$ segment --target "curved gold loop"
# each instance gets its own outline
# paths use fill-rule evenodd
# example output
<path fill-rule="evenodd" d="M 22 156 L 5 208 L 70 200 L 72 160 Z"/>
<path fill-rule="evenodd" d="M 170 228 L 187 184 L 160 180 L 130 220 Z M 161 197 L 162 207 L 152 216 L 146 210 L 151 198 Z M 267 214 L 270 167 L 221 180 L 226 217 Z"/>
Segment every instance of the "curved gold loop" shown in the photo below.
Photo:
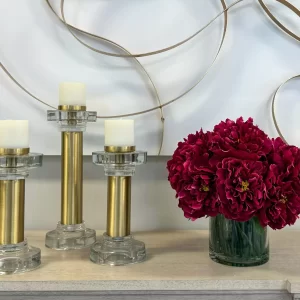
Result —
<path fill-rule="evenodd" d="M 118 57 L 130 57 L 134 58 L 143 69 L 150 81 L 154 89 L 158 99 L 159 105 L 151 109 L 146 110 L 135 113 L 119 115 L 120 116 L 97 116 L 97 118 L 102 119 L 133 116 L 151 112 L 158 109 L 161 111 L 162 133 L 161 141 L 159 150 L 158 155 L 160 154 L 163 146 L 164 138 L 164 123 L 165 119 L 163 115 L 163 107 L 168 105 L 176 101 L 184 96 L 197 86 L 205 77 L 210 70 L 213 66 L 218 57 L 223 45 L 226 36 L 228 20 L 228 11 L 230 8 L 243 1 L 244 0 L 239 0 L 233 3 L 227 7 L 225 0 L 220 0 L 220 1 L 224 10 L 203 27 L 199 30 L 196 33 L 175 45 L 150 53 L 136 54 L 132 54 L 122 47 L 114 42 L 105 38 L 82 30 L 78 28 L 67 23 L 65 19 L 64 12 L 64 0 L 61 0 L 61 12 L 62 18 L 58 16 L 58 15 L 51 5 L 49 0 L 45 0 L 52 11 L 63 23 L 76 40 L 84 46 L 95 52 L 106 55 Z M 135 58 L 140 57 L 147 56 L 165 52 L 175 48 L 185 43 L 193 38 L 197 35 L 204 30 L 222 15 L 224 13 L 224 21 L 222 37 L 217 53 L 213 61 L 202 77 L 191 87 L 183 93 L 177 97 L 167 102 L 162 105 L 159 97 L 157 89 L 149 74 L 140 62 Z M 84 42 L 74 34 L 72 30 L 75 30 L 82 33 L 109 43 L 116 45 L 129 54 L 125 55 L 120 55 L 114 54 L 107 52 L 101 51 L 97 49 L 92 47 Z"/>
<path fill-rule="evenodd" d="M 49 1 L 50 0 L 45 0 L 47 4 L 56 17 L 66 26 L 71 28 L 81 33 L 96 39 L 100 39 L 114 46 L 123 51 L 129 55 L 131 55 L 131 53 L 126 49 L 113 41 L 104 38 L 88 32 L 64 22 L 59 16 L 53 8 Z M 161 103 L 161 100 L 156 86 L 150 75 L 145 68 L 140 62 L 137 58 L 133 57 L 134 60 L 144 73 L 150 82 L 153 89 L 154 95 L 156 98 L 159 105 L 160 107 Z M 160 155 L 163 146 L 164 138 L 164 132 L 165 128 L 164 119 L 165 121 L 163 110 L 162 108 L 159 108 L 160 112 L 161 120 L 161 140 L 159 148 L 158 155 Z"/>
<path fill-rule="evenodd" d="M 64 11 L 64 1 L 66 0 L 61 0 L 60 3 L 61 12 L 62 20 L 65 24 L 70 32 L 77 41 L 86 47 L 92 50 L 93 51 L 104 55 L 116 57 L 143 57 L 155 55 L 169 51 L 178 47 L 193 39 L 195 37 L 205 29 L 212 23 L 220 16 L 224 13 L 224 11 L 220 13 L 214 18 L 205 26 L 199 30 L 195 33 L 183 40 L 177 43 L 162 49 L 144 53 L 132 54 L 125 55 L 108 52 L 97 49 L 91 46 L 84 42 L 74 34 L 70 27 L 66 24 L 68 24 L 65 18 Z M 237 1 L 227 8 L 225 7 L 225 11 L 226 11 L 232 6 L 244 0 L 239 0 Z M 100 38 L 104 41 L 110 42 L 109 41 L 109 40 L 103 37 Z M 225 1 L 221 0 L 223 6 L 224 2 Z M 49 0 L 46 0 L 49 5 Z"/>
<path fill-rule="evenodd" d="M 223 46 L 227 31 L 228 17 L 228 10 L 235 6 L 237 4 L 244 0 L 238 0 L 233 3 L 227 7 L 225 0 L 220 0 L 223 8 L 223 11 L 219 13 L 219 14 L 193 35 L 194 36 L 201 32 L 205 29 L 210 25 L 224 13 L 224 23 L 222 36 L 220 44 L 216 54 L 213 61 L 204 74 L 194 85 L 184 92 L 178 96 L 164 103 L 152 108 L 145 110 L 127 114 L 106 116 L 97 116 L 97 118 L 101 119 L 118 118 L 123 117 L 127 117 L 139 115 L 151 112 L 164 107 L 173 103 L 181 98 L 187 94 L 197 86 L 206 76 L 210 70 L 213 66 L 217 59 Z M 99 39 L 105 41 L 111 42 L 115 44 L 116 43 L 97 35 L 88 33 L 81 30 L 74 26 L 69 25 L 66 21 L 58 16 L 49 2 L 49 0 L 46 0 L 47 4 L 49 5 L 51 9 L 56 15 L 65 25 L 73 36 L 82 44 L 93 51 L 102 54 L 106 55 L 106 53 L 98 50 L 88 45 L 83 42 L 72 32 L 71 28 L 80 32 Z M 138 57 L 145 56 L 149 54 L 145 53 L 143 54 L 139 54 Z M 130 54 L 129 58 L 130 57 L 137 57 L 136 55 Z M 189 40 L 187 39 L 182 43 L 178 43 L 181 45 Z M 159 52 L 160 53 L 165 52 L 162 48 Z M 164 122 L 165 118 L 161 118 L 162 122 Z M 122 55 L 118 57 L 123 57 Z M 179 45 L 175 46 L 178 47 Z"/>
<path fill-rule="evenodd" d="M 97 35 L 84 31 L 63 21 L 57 14 L 54 10 L 49 1 L 50 0 L 45 0 L 49 7 L 52 11 L 67 27 L 87 35 L 91 37 L 105 41 L 111 44 L 128 53 L 128 57 L 134 58 L 135 60 L 145 73 L 152 85 L 156 96 L 160 105 L 150 109 L 128 114 L 117 115 L 111 116 L 97 116 L 97 118 L 105 119 L 112 118 L 126 117 L 144 114 L 150 112 L 154 111 L 158 109 L 161 111 L 162 133 L 162 137 L 159 152 L 160 155 L 163 144 L 164 130 L 164 123 L 165 119 L 163 115 L 163 107 L 164 107 L 178 100 L 187 94 L 199 84 L 205 77 L 209 71 L 213 66 L 218 57 L 223 45 L 226 36 L 228 19 L 228 10 L 235 6 L 237 4 L 244 0 L 238 0 L 227 7 L 225 0 L 220 0 L 224 11 L 221 12 L 213 19 L 197 32 L 200 33 L 209 26 L 222 15 L 224 14 L 224 24 L 222 37 L 221 42 L 216 55 L 212 63 L 207 70 L 203 76 L 191 87 L 186 91 L 180 95 L 173 99 L 163 104 L 161 104 L 160 98 L 156 87 L 152 79 L 149 74 L 141 63 L 127 50 L 120 45 L 114 42 Z M 56 108 L 43 101 L 31 93 L 20 84 L 10 73 L 4 66 L 0 61 L 0 66 L 4 71 L 22 90 L 35 99 L 41 103 L 54 109 Z"/>
<path fill-rule="evenodd" d="M 276 98 L 279 92 L 283 86 L 292 80 L 298 78 L 300 78 L 300 74 L 295 76 L 294 76 L 290 78 L 280 85 L 277 90 L 276 90 L 272 99 L 272 116 L 273 122 L 277 131 L 278 134 L 286 144 L 288 144 L 287 140 L 284 137 L 279 127 L 276 116 L 275 111 L 275 106 Z"/>
<path fill-rule="evenodd" d="M 0 156 L 18 156 L 25 155 L 29 154 L 30 150 L 30 148 L 0 148 Z"/>
<path fill-rule="evenodd" d="M 11 80 L 21 89 L 26 93 L 37 101 L 44 105 L 49 107 L 53 109 L 55 109 L 57 108 L 47 103 L 40 99 L 36 96 L 30 92 L 16 80 L 12 74 L 6 69 L 4 65 L 0 62 L 0 66 L 2 69 Z"/>
<path fill-rule="evenodd" d="M 265 4 L 263 0 L 258 0 L 261 6 L 265 12 L 274 23 L 286 33 L 293 38 L 298 41 L 300 41 L 300 36 L 297 35 L 291 31 L 286 27 L 273 15 L 269 9 Z M 282 4 L 291 10 L 300 17 L 300 12 L 297 8 L 287 1 L 285 0 L 275 0 L 278 2 Z"/>

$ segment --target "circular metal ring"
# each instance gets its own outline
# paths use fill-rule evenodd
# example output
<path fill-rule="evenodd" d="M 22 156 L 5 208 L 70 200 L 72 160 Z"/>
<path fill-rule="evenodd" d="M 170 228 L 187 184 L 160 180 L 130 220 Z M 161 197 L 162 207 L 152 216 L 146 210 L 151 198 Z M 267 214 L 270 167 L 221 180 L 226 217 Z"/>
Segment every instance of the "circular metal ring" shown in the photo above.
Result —
<path fill-rule="evenodd" d="M 137 149 L 136 148 L 135 146 L 105 146 L 104 148 L 105 152 L 114 153 L 128 153 L 133 152 Z"/>
<path fill-rule="evenodd" d="M 30 150 L 30 148 L 0 148 L 0 155 L 3 156 L 12 156 L 25 155 L 29 154 Z"/>
<path fill-rule="evenodd" d="M 290 78 L 280 85 L 274 94 L 272 100 L 271 111 L 272 109 L 272 116 L 273 122 L 275 126 L 276 130 L 278 134 L 281 138 L 286 144 L 289 144 L 285 138 L 281 130 L 280 130 L 278 122 L 276 117 L 275 108 L 275 104 L 277 97 L 278 94 L 282 87 L 286 85 L 289 82 L 294 79 L 300 79 L 300 75 L 297 75 Z"/>
<path fill-rule="evenodd" d="M 67 111 L 86 111 L 86 106 L 74 105 L 59 105 L 58 108 L 58 110 Z"/>

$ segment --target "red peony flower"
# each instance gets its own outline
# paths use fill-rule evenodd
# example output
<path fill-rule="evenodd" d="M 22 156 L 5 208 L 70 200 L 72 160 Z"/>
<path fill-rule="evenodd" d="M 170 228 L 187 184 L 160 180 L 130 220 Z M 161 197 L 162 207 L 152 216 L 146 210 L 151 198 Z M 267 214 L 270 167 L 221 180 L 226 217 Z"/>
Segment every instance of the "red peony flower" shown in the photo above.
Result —
<path fill-rule="evenodd" d="M 176 195 L 179 199 L 179 205 L 183 210 L 186 217 L 193 220 L 205 216 L 216 216 L 218 213 L 219 203 L 216 191 L 215 182 L 215 173 L 209 164 L 210 157 L 208 149 L 208 136 L 202 131 L 190 135 L 184 141 L 179 143 L 177 148 L 171 160 L 168 162 L 167 167 L 169 174 L 168 178 L 173 189 L 176 190 Z"/>
<path fill-rule="evenodd" d="M 274 147 L 273 151 L 268 158 L 270 164 L 270 168 L 266 180 L 266 185 L 268 193 L 268 198 L 265 204 L 258 214 L 262 226 L 269 226 L 274 229 L 280 229 L 288 225 L 293 225 L 296 221 L 300 213 L 300 180 L 299 176 L 300 170 L 300 151 L 298 147 L 286 145 L 280 138 L 273 141 Z"/>
<path fill-rule="evenodd" d="M 206 216 L 215 216 L 221 212 L 226 218 L 242 222 L 256 216 L 258 217 L 262 226 L 268 225 L 274 229 L 280 229 L 288 225 L 294 224 L 300 214 L 300 149 L 294 146 L 288 146 L 280 138 L 273 140 L 269 139 L 267 135 L 256 126 L 251 118 L 244 122 L 241 117 L 235 122 L 228 119 L 215 127 L 213 132 L 204 133 L 202 131 L 191 134 L 184 141 L 179 143 L 174 155 L 167 165 L 169 173 L 168 178 L 172 187 L 176 192 L 176 196 L 179 200 L 179 206 L 184 212 L 185 217 L 194 220 Z"/>
<path fill-rule="evenodd" d="M 175 151 L 171 160 L 167 164 L 167 168 L 169 172 L 169 176 L 168 178 L 173 189 L 179 192 L 182 188 L 182 183 L 183 183 L 190 179 L 188 172 L 191 161 L 195 158 L 196 160 L 204 154 L 207 153 L 207 140 L 206 133 L 205 135 L 202 130 L 200 132 L 196 132 L 196 134 L 190 134 L 187 139 L 184 139 L 184 142 L 179 142 L 178 147 Z"/>
<path fill-rule="evenodd" d="M 211 145 L 210 150 L 215 154 L 214 161 L 218 161 L 218 157 L 223 158 L 230 157 L 248 160 L 258 160 L 270 153 L 272 149 L 272 142 L 265 133 L 252 123 L 254 119 L 250 118 L 244 123 L 242 116 L 235 122 L 228 119 L 224 122 L 222 122 L 214 127 L 214 131 L 210 135 L 210 141 Z"/>
<path fill-rule="evenodd" d="M 221 204 L 220 210 L 226 218 L 242 222 L 247 221 L 255 215 L 258 210 L 263 207 L 266 196 L 266 189 L 264 181 L 264 174 L 266 174 L 267 168 L 263 162 L 257 161 L 249 161 L 232 158 L 226 158 L 218 165 L 217 176 L 217 190 L 220 198 Z"/>

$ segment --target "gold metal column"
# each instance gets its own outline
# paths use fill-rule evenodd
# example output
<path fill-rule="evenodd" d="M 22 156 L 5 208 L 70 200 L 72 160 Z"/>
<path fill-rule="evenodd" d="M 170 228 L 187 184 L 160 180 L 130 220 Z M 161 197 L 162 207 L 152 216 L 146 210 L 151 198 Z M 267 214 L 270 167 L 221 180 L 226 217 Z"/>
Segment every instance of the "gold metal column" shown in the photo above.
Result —
<path fill-rule="evenodd" d="M 143 151 L 136 151 L 134 146 L 105 146 L 103 151 L 93 152 L 93 160 L 94 164 L 104 167 L 105 175 L 108 176 L 107 189 L 107 222 L 106 231 L 100 241 L 96 242 L 91 246 L 90 259 L 93 263 L 114 266 L 127 265 L 144 261 L 146 257 L 146 252 L 145 243 L 134 239 L 131 233 L 131 179 L 135 172 L 136 166 L 146 162 L 147 153 Z"/>
<path fill-rule="evenodd" d="M 17 180 L 0 180 L 0 245 L 16 244 L 24 241 L 24 220 L 25 188 L 25 179 L 21 179 Z M 29 153 L 29 148 L 9 149 L 0 148 L 0 155 L 6 156 L 8 157 L 13 156 L 8 159 L 7 168 L 11 168 L 16 167 L 16 161 L 14 157 L 24 155 Z"/>
<path fill-rule="evenodd" d="M 108 176 L 107 193 L 107 227 L 106 234 L 111 237 L 122 237 L 130 235 L 131 229 L 131 176 Z M 105 146 L 105 151 L 110 153 L 114 153 L 118 154 L 115 159 L 115 163 L 122 165 L 124 162 L 124 154 L 136 151 L 135 150 L 135 146 Z"/>
<path fill-rule="evenodd" d="M 109 176 L 108 179 L 107 202 L 107 235 L 111 237 L 122 237 L 130 235 L 131 199 L 131 176 Z"/>
<path fill-rule="evenodd" d="M 83 132 L 73 132 L 68 131 L 66 132 L 62 132 L 61 137 L 61 154 L 62 152 L 61 170 L 61 224 L 68 225 L 81 224 L 83 221 L 83 152 Z M 86 111 L 86 106 L 59 106 L 58 110 L 69 111 L 70 125 L 76 125 L 76 121 L 72 121 L 73 116 L 72 111 Z"/>
<path fill-rule="evenodd" d="M 25 180 L 24 179 L 20 180 L 0 180 L 0 245 L 16 244 L 24 241 L 24 213 L 25 191 Z"/>
<path fill-rule="evenodd" d="M 80 224 L 83 222 L 82 217 L 82 205 L 83 191 L 82 187 L 83 183 L 83 132 L 62 132 L 62 164 L 61 168 L 62 172 L 61 200 L 61 222 L 63 225 Z"/>

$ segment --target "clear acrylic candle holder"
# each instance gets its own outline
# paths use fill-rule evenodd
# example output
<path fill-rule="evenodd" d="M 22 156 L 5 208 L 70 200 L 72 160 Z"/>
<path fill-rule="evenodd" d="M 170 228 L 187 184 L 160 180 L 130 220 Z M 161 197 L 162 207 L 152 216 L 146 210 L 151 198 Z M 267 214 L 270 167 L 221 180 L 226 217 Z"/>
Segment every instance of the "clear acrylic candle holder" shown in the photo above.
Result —
<path fill-rule="evenodd" d="M 62 174 L 62 214 L 61 221 L 57 223 L 56 228 L 46 234 L 45 243 L 46 247 L 57 250 L 75 250 L 90 247 L 96 240 L 96 231 L 86 227 L 85 223 L 82 218 L 82 210 L 83 202 L 82 195 L 83 185 L 82 170 L 83 142 L 83 133 L 86 129 L 87 123 L 96 122 L 97 118 L 97 112 L 93 111 L 86 111 L 86 107 L 74 106 L 66 106 L 65 109 L 51 110 L 47 112 L 47 120 L 56 122 L 61 133 L 62 137 Z"/>
<path fill-rule="evenodd" d="M 97 118 L 97 112 L 93 111 L 84 111 L 86 110 L 78 111 L 56 110 L 50 110 L 48 111 L 47 112 L 47 117 L 48 121 L 55 121 L 58 123 L 60 132 L 61 131 L 78 132 L 83 132 L 87 129 L 86 128 L 88 122 L 96 122 Z"/>
<path fill-rule="evenodd" d="M 6 275 L 26 272 L 36 269 L 41 263 L 41 250 L 35 247 L 29 246 L 24 235 L 24 222 L 25 188 L 25 180 L 28 176 L 30 170 L 42 166 L 43 155 L 36 153 L 29 153 L 24 155 L 0 155 L 0 214 L 3 219 L 1 220 L 0 249 L 0 275 Z"/>
<path fill-rule="evenodd" d="M 24 179 L 29 176 L 29 171 L 42 166 L 43 158 L 43 154 L 35 153 L 29 153 L 26 155 L 16 155 L 0 156 L 0 180 L 13 180 Z"/>
<path fill-rule="evenodd" d="M 95 243 L 96 239 L 96 234 L 95 230 L 87 228 L 84 222 L 80 224 L 63 225 L 61 222 L 58 222 L 56 229 L 51 231 L 46 234 L 46 240 L 45 244 L 47 248 L 58 250 L 76 250 L 86 248 L 90 246 Z"/>
<path fill-rule="evenodd" d="M 130 230 L 131 184 L 131 178 L 134 174 L 137 165 L 145 164 L 147 160 L 147 153 L 142 151 L 137 151 L 126 153 L 114 153 L 101 151 L 93 153 L 93 163 L 99 166 L 103 166 L 105 174 L 108 178 L 108 198 L 107 229 L 99 241 L 94 244 L 91 248 L 90 255 L 90 260 L 97 264 L 119 266 L 143 262 L 146 258 L 146 248 L 144 243 L 135 239 L 131 234 Z M 121 195 L 119 198 L 115 195 Z M 120 212 L 125 211 L 124 214 Z"/>

